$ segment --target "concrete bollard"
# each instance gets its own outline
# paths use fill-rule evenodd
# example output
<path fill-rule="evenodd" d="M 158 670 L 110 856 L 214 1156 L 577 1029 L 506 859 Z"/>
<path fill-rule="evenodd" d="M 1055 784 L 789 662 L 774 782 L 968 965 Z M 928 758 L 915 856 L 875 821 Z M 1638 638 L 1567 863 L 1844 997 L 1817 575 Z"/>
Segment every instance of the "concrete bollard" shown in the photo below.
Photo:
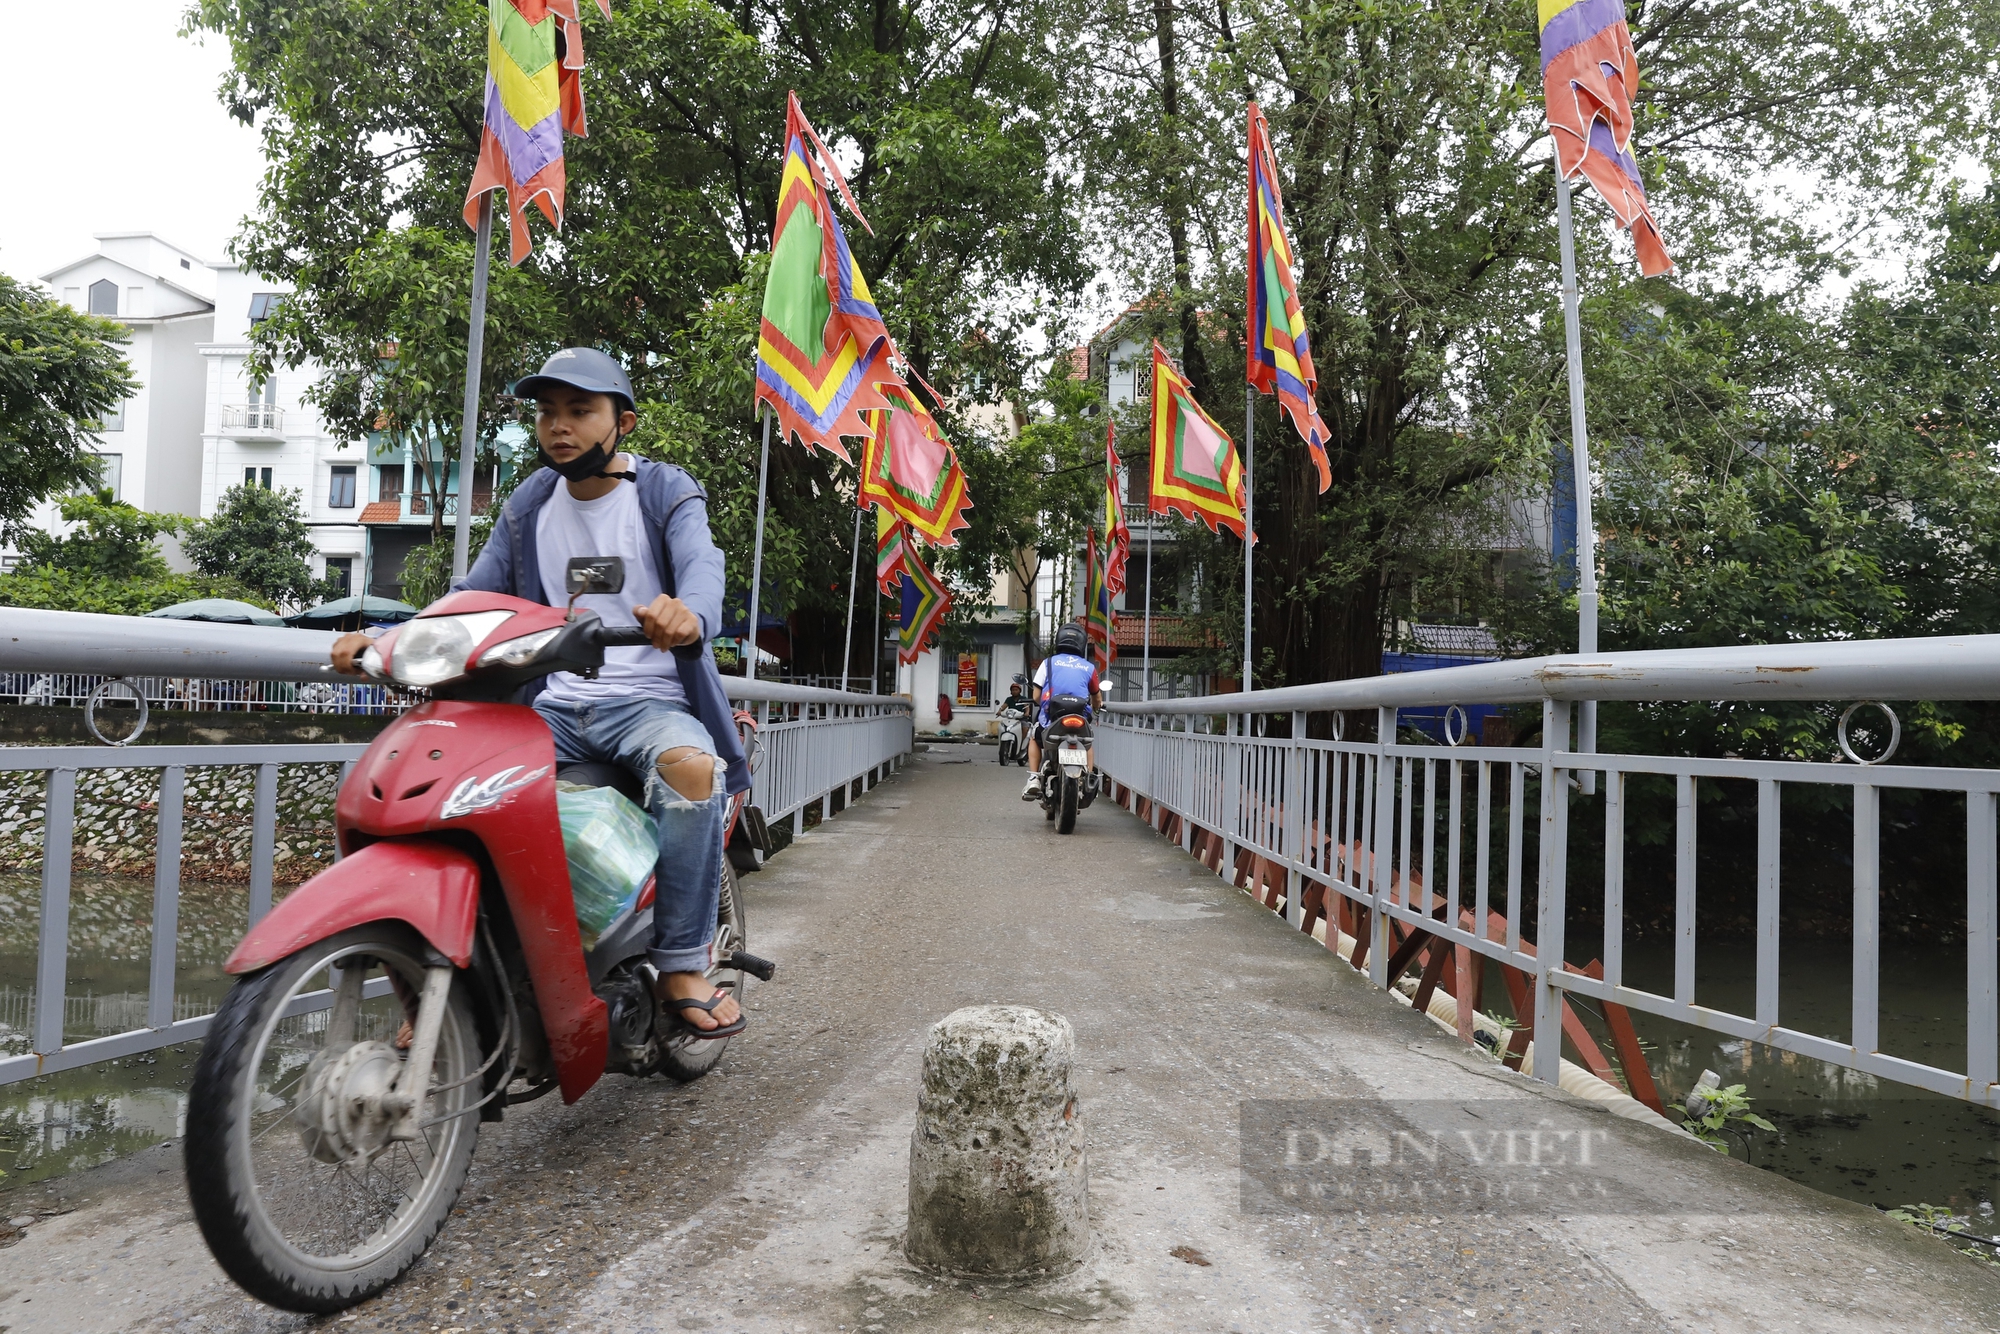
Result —
<path fill-rule="evenodd" d="M 961 1008 L 932 1027 L 923 1059 L 923 1081 L 910 1156 L 907 1255 L 918 1264 L 961 1273 L 999 1276 L 1067 1268 L 1083 1259 L 1088 1236 L 1087 1176 L 1079 1103 L 1071 1083 L 1076 1040 L 1069 1022 L 1061 1016 L 1016 1005 Z"/>

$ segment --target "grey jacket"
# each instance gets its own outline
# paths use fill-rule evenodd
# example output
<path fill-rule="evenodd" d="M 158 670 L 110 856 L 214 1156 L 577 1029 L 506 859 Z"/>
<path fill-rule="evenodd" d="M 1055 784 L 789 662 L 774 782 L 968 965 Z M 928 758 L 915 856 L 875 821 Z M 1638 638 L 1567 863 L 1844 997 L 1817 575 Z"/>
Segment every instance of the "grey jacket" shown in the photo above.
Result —
<path fill-rule="evenodd" d="M 730 704 L 708 644 L 723 624 L 724 558 L 709 534 L 705 492 L 683 468 L 646 459 L 636 459 L 636 485 L 648 538 L 654 543 L 664 591 L 687 605 L 700 621 L 702 636 L 697 644 L 674 650 L 679 676 L 690 706 L 704 724 L 728 768 L 728 789 L 732 794 L 750 788 L 750 774 Z M 453 590 L 464 588 L 507 594 L 551 606 L 563 596 L 549 597 L 540 580 L 536 531 L 538 514 L 562 479 L 553 469 L 543 468 L 526 478 L 507 501 L 482 552 L 465 577 L 453 583 Z M 637 555 L 606 550 L 603 555 Z"/>

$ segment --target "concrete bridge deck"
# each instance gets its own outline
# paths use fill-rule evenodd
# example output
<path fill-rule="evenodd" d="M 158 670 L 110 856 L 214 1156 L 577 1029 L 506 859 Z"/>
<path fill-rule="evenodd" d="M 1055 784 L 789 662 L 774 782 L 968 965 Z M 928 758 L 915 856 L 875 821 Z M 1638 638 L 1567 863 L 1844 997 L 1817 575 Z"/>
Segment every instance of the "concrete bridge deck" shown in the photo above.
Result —
<path fill-rule="evenodd" d="M 237 1294 L 207 1256 L 184 1202 L 178 1144 L 11 1198 L 10 1209 L 63 1209 L 0 1254 L 0 1329 L 12 1334 L 332 1329 L 440 1331 L 1054 1331 L 1091 1321 L 1137 1331 L 1819 1331 L 2000 1330 L 2000 1271 L 1979 1266 L 1909 1228 L 1508 1074 L 1389 997 L 1107 801 L 1082 815 L 1076 836 L 1058 839 L 986 748 L 934 749 L 746 881 L 754 946 L 783 962 L 779 980 L 752 993 L 753 1026 L 714 1075 L 690 1087 L 612 1077 L 574 1108 L 539 1101 L 484 1129 L 460 1215 L 416 1271 L 376 1302 L 322 1322 L 272 1312 Z M 925 1028 L 955 1007 L 977 1002 L 1026 1003 L 1065 1012 L 1076 1026 L 1089 1148 L 1095 1255 L 1078 1273 L 1017 1287 L 937 1280 L 900 1257 L 907 1149 Z M 1516 1206 L 1452 1213 L 1244 1211 L 1239 1182 L 1239 1109 L 1244 1100 L 1389 1099 L 1510 1104 L 1556 1130 L 1600 1130 L 1605 1177 L 1645 1208 L 1595 1215 Z"/>

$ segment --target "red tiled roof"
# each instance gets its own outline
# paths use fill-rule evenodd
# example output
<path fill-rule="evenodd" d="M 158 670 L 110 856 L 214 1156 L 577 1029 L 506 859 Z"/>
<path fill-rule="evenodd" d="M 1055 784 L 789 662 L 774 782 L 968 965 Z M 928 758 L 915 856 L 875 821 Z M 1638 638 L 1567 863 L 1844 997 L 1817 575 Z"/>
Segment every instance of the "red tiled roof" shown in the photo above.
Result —
<path fill-rule="evenodd" d="M 359 519 L 362 525 L 378 524 L 391 524 L 399 522 L 401 517 L 401 506 L 399 501 L 378 501 L 368 503 L 363 506 Z"/>

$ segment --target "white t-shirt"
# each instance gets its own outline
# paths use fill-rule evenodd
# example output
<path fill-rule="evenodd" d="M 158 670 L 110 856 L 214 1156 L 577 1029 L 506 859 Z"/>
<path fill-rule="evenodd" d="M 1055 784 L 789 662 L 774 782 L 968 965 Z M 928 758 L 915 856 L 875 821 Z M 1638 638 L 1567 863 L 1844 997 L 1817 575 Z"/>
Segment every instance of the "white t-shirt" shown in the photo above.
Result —
<path fill-rule="evenodd" d="M 632 607 L 645 607 L 663 592 L 657 553 L 648 538 L 636 486 L 623 482 L 607 495 L 591 501 L 576 500 L 566 484 L 558 484 L 536 518 L 537 559 L 544 594 L 559 606 L 566 598 L 565 571 L 571 557 L 623 556 L 626 580 L 620 593 L 581 596 L 576 606 L 596 612 L 607 626 L 636 625 Z M 575 702 L 637 695 L 685 702 L 674 655 L 645 646 L 608 648 L 599 677 L 592 681 L 568 672 L 548 676 L 546 692 L 550 699 Z"/>

